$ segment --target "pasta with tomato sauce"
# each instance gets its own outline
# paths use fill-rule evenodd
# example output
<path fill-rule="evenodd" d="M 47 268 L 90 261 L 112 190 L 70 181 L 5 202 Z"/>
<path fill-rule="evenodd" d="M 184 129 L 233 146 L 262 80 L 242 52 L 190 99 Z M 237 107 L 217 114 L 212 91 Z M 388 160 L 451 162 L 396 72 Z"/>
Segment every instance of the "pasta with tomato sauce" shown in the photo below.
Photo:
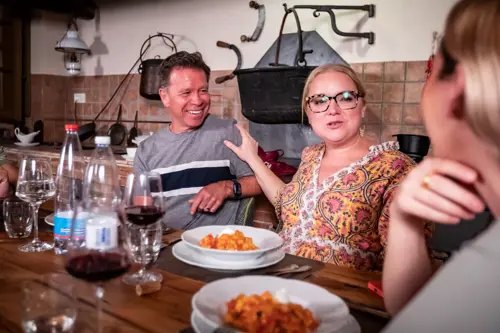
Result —
<path fill-rule="evenodd" d="M 314 317 L 311 311 L 298 304 L 288 303 L 280 303 L 274 298 L 270 292 L 267 291 L 260 295 L 255 294 L 248 296 L 241 294 L 227 303 L 227 311 L 224 319 L 226 324 L 244 332 L 251 333 L 308 333 L 313 332 L 318 328 L 319 323 Z"/>
<path fill-rule="evenodd" d="M 222 250 L 229 250 L 244 251 L 255 250 L 259 248 L 253 243 L 253 239 L 250 237 L 246 237 L 241 231 L 237 230 L 232 234 L 225 234 L 214 236 L 210 234 L 201 239 L 200 244 L 201 247 Z"/>

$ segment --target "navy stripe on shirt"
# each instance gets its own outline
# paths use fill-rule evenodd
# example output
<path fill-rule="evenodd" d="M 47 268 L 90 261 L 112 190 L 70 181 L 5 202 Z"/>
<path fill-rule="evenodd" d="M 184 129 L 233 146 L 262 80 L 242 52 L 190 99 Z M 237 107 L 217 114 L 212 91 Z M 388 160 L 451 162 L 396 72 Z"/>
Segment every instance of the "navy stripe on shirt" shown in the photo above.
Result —
<path fill-rule="evenodd" d="M 188 169 L 171 173 L 163 174 L 161 175 L 163 190 L 166 191 L 170 191 L 184 188 L 199 187 L 203 187 L 210 184 L 221 181 L 234 179 L 234 177 L 231 173 L 229 167 L 216 167 L 212 168 L 202 168 Z"/>
<path fill-rule="evenodd" d="M 217 160 L 215 161 L 197 161 L 153 170 L 161 175 L 163 191 L 163 197 L 169 197 L 182 195 L 197 194 L 203 187 L 213 183 L 225 180 L 230 180 L 235 178 L 230 169 L 230 160 Z"/>

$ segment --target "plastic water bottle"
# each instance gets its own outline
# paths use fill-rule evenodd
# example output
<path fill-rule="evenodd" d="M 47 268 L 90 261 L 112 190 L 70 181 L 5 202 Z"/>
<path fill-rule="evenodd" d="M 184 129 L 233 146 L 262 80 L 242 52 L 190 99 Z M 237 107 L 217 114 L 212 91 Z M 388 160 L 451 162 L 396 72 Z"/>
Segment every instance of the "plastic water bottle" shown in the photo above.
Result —
<path fill-rule="evenodd" d="M 60 157 L 56 178 L 56 191 L 54 212 L 54 250 L 57 255 L 66 252 L 71 227 L 72 219 L 78 203 L 81 199 L 82 191 L 82 181 L 85 168 L 81 145 L 77 132 L 79 126 L 75 124 L 65 124 L 66 135 Z M 76 231 L 83 237 L 84 229 L 83 221 L 79 221 L 80 223 Z"/>
<path fill-rule="evenodd" d="M 119 174 L 115 159 L 110 148 L 110 137 L 106 136 L 96 136 L 95 141 L 96 147 L 93 153 L 85 174 L 83 189 L 84 201 L 83 206 L 83 210 L 87 217 L 85 225 L 85 246 L 90 249 L 105 250 L 116 247 L 118 242 L 118 206 L 121 200 L 121 196 L 119 180 Z"/>

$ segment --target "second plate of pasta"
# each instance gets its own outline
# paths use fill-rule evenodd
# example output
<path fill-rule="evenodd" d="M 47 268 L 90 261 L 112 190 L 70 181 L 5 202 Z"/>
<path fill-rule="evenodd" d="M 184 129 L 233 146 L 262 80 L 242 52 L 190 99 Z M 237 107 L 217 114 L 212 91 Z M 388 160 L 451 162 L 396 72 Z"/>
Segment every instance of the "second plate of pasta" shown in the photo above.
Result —
<path fill-rule="evenodd" d="M 266 229 L 243 226 L 230 225 L 228 226 L 208 226 L 200 227 L 186 231 L 182 235 L 182 240 L 189 246 L 201 254 L 223 261 L 230 261 L 253 260 L 270 251 L 274 251 L 282 246 L 283 240 L 274 232 Z"/>

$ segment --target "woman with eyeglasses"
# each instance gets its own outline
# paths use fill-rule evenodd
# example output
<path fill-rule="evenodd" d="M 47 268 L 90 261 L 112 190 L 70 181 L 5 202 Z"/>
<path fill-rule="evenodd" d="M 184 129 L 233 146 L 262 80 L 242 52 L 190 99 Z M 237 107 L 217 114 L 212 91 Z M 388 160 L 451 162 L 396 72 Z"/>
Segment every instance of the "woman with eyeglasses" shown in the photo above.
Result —
<path fill-rule="evenodd" d="M 366 107 L 364 99 L 366 93 L 362 83 L 350 67 L 339 65 L 323 65 L 312 71 L 306 82 L 303 95 L 302 106 L 315 133 L 323 139 L 322 143 L 304 148 L 300 167 L 289 184 L 285 184 L 269 170 L 257 154 L 258 144 L 244 128 L 238 127 L 242 135 L 242 144 L 238 147 L 229 142 L 224 143 L 252 168 L 262 189 L 269 200 L 274 203 L 279 222 L 278 231 L 284 242 L 283 250 L 291 254 L 361 270 L 381 270 L 387 241 L 388 224 L 390 220 L 388 208 L 397 186 L 415 165 L 409 157 L 398 151 L 398 143 L 389 141 L 378 145 L 364 135 L 364 120 Z M 429 225 L 422 225 L 422 232 L 430 235 Z"/>
<path fill-rule="evenodd" d="M 500 224 L 498 220 L 500 214 L 500 0 L 461 0 L 455 5 L 448 16 L 440 50 L 436 56 L 432 71 L 423 91 L 421 106 L 425 125 L 433 144 L 433 156 L 426 159 L 413 170 L 403 182 L 391 206 L 391 224 L 387 254 L 383 273 L 384 299 L 387 308 L 393 315 L 399 314 L 385 332 L 500 332 Z M 468 242 L 436 273 L 426 255 L 425 238 L 421 230 L 424 223 L 429 220 L 445 224 L 454 224 L 462 220 L 469 220 L 484 209 L 486 204 L 497 220 L 474 239 Z"/>

